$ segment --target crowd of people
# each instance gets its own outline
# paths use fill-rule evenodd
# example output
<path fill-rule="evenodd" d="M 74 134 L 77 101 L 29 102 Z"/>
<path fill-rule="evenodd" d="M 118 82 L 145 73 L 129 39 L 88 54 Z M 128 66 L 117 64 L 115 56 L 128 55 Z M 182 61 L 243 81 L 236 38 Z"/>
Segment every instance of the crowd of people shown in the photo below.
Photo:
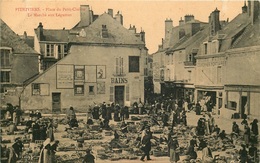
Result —
<path fill-rule="evenodd" d="M 136 114 L 141 115 L 145 114 L 149 116 L 152 121 L 152 125 L 157 126 L 168 129 L 167 137 L 160 137 L 160 142 L 166 142 L 168 147 L 168 155 L 171 163 L 180 161 L 180 147 L 176 130 L 176 126 L 187 126 L 187 112 L 194 110 L 196 115 L 200 115 L 195 128 L 191 132 L 192 138 L 189 143 L 185 152 L 185 160 L 191 162 L 195 162 L 198 157 L 197 151 L 202 150 L 202 155 L 201 159 L 203 163 L 214 162 L 217 158 L 213 156 L 212 151 L 205 138 L 210 135 L 216 139 L 225 140 L 234 144 L 239 137 L 242 136 L 244 141 L 239 152 L 240 157 L 239 158 L 241 163 L 250 162 L 255 162 L 258 160 L 256 143 L 258 145 L 258 122 L 255 118 L 250 125 L 245 117 L 240 124 L 244 126 L 241 130 L 237 122 L 233 122 L 232 129 L 232 133 L 227 134 L 225 130 L 221 130 L 216 123 L 213 115 L 212 114 L 212 107 L 210 104 L 207 110 L 198 103 L 193 107 L 188 100 L 181 99 L 177 100 L 168 99 L 166 100 L 157 100 L 150 104 L 144 104 L 141 102 L 135 102 L 132 107 L 122 106 L 113 103 L 107 104 L 104 102 L 99 105 L 95 104 L 87 109 L 87 126 L 92 124 L 98 120 L 101 130 L 113 130 L 110 126 L 110 121 L 121 122 L 120 131 L 124 134 L 128 134 L 128 124 L 125 122 L 133 118 Z M 54 119 L 43 118 L 40 112 L 36 111 L 29 114 L 29 119 L 26 123 L 25 132 L 31 135 L 30 138 L 31 142 L 34 143 L 39 140 L 43 142 L 40 151 L 39 163 L 44 163 L 55 162 L 55 155 L 60 140 L 55 140 L 54 132 L 57 127 L 57 123 Z M 154 136 L 151 130 L 151 124 L 145 123 L 142 127 L 140 131 L 139 147 L 143 153 L 140 159 L 142 161 L 151 159 L 150 155 L 152 147 L 151 142 Z M 8 134 L 12 134 L 16 130 L 16 126 L 21 123 L 22 110 L 14 106 L 12 110 L 10 106 L 3 119 L 10 121 Z M 17 138 L 10 148 L 8 154 L 1 152 L 1 157 L 3 154 L 8 155 L 8 162 L 15 162 L 21 158 L 21 154 L 23 150 L 23 144 L 20 138 Z M 67 124 L 70 126 L 66 130 L 79 127 L 79 123 L 74 108 L 71 106 L 68 110 L 66 116 Z M 83 163 L 94 163 L 95 158 L 88 148 Z M 114 130 L 114 142 L 120 139 L 118 132 Z M 79 146 L 82 146 L 84 140 L 82 136 L 77 141 Z M 5 146 L 1 146 L 1 151 L 7 151 Z"/>

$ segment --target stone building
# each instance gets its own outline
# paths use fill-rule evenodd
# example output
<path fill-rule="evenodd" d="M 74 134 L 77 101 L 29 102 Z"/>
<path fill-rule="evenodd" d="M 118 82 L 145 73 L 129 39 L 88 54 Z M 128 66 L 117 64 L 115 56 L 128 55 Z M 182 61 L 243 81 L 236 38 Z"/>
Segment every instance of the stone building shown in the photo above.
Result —
<path fill-rule="evenodd" d="M 68 108 L 70 105 L 78 109 L 84 109 L 95 103 L 107 102 L 108 103 L 113 102 L 122 105 L 130 106 L 133 102 L 144 101 L 144 80 L 145 76 L 144 72 L 147 67 L 146 61 L 148 56 L 147 49 L 145 46 L 144 31 L 139 34 L 131 31 L 123 27 L 123 17 L 119 12 L 113 18 L 113 10 L 109 9 L 108 12 L 96 17 L 91 23 L 91 17 L 89 20 L 89 13 L 88 6 L 84 5 L 81 11 L 81 19 L 79 23 L 69 31 L 69 37 L 68 42 L 69 50 L 68 54 L 38 76 L 27 85 L 24 92 L 22 100 L 22 107 L 25 109 L 46 109 L 54 111 L 59 111 L 64 108 Z"/>
<path fill-rule="evenodd" d="M 39 54 L 26 44 L 2 19 L 0 19 L 1 39 L 0 43 L 1 61 L 0 67 L 1 71 L 1 80 L 0 84 L 1 92 L 1 104 L 3 105 L 7 103 L 10 103 L 14 105 L 19 105 L 19 98 L 21 93 L 23 89 L 23 83 L 38 74 L 38 58 Z"/>
<path fill-rule="evenodd" d="M 194 75 L 195 71 L 194 69 L 195 65 L 195 60 L 194 58 L 198 51 L 198 47 L 196 47 L 201 39 L 205 38 L 205 31 L 208 23 L 201 22 L 195 19 L 193 15 L 185 15 L 183 20 L 179 20 L 179 25 L 174 27 L 173 26 L 173 22 L 170 18 L 165 20 L 165 37 L 162 41 L 162 45 L 159 45 L 159 51 L 153 54 L 154 76 L 154 87 L 156 93 L 161 93 L 166 96 L 174 98 L 184 98 L 185 94 L 193 95 L 194 90 L 194 86 L 191 80 L 195 79 Z"/>
<path fill-rule="evenodd" d="M 259 104 L 258 100 L 260 96 L 259 88 L 260 84 L 259 75 L 260 70 L 259 63 L 260 59 L 259 48 L 260 44 L 259 39 L 259 1 L 248 1 L 248 6 L 245 4 L 242 8 L 242 12 L 236 16 L 233 20 L 223 27 L 219 26 L 219 11 L 217 10 L 213 11 L 210 16 L 210 32 L 208 36 L 201 45 L 199 54 L 196 58 L 197 62 L 196 69 L 195 96 L 197 101 L 204 100 L 208 100 L 213 103 L 220 114 L 229 118 L 235 113 L 239 113 L 242 118 L 244 114 L 259 117 L 260 113 L 258 108 Z"/>

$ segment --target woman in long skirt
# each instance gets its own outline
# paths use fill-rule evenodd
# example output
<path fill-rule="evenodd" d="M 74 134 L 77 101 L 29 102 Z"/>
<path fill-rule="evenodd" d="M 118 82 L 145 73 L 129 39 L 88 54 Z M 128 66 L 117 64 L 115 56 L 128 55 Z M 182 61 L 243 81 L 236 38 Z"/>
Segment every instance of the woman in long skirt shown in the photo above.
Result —
<path fill-rule="evenodd" d="M 39 159 L 38 163 L 51 163 L 50 150 L 51 145 L 49 144 L 51 143 L 50 138 L 48 138 L 44 141 L 43 146 L 41 150 Z"/>

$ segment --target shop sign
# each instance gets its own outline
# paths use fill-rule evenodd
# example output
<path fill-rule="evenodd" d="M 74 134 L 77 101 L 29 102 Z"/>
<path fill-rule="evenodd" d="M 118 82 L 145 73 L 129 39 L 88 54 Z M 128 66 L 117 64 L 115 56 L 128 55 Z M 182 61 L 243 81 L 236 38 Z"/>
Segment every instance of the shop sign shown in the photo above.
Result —
<path fill-rule="evenodd" d="M 111 83 L 128 83 L 128 82 L 127 78 L 111 78 Z"/>

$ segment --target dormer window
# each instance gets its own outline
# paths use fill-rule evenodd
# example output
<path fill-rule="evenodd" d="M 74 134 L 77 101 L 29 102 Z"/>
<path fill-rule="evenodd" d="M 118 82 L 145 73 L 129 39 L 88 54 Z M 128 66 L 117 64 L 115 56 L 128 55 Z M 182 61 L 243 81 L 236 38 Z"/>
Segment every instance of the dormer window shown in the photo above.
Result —
<path fill-rule="evenodd" d="M 102 29 L 101 33 L 102 31 L 101 35 L 102 33 L 102 38 L 108 38 L 108 31 L 106 25 L 102 25 Z"/>
<path fill-rule="evenodd" d="M 55 52 L 54 49 L 54 44 L 46 44 L 46 49 L 45 54 L 46 52 L 46 57 L 54 57 L 55 56 L 54 53 Z"/>

